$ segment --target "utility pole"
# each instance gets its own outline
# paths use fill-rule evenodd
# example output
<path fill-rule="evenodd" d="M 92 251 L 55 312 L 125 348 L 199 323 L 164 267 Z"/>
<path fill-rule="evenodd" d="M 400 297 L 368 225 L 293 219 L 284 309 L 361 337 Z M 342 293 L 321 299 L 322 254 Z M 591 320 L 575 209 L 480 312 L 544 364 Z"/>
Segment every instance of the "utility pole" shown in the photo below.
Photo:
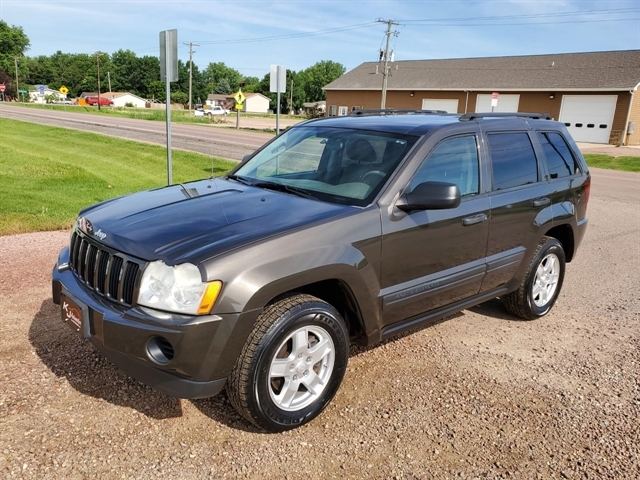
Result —
<path fill-rule="evenodd" d="M 98 95 L 98 110 L 101 110 L 100 95 L 100 74 L 99 65 L 100 67 L 99 61 L 99 57 L 104 54 L 97 52 L 96 51 L 97 71 L 97 75 Z"/>
<path fill-rule="evenodd" d="M 191 42 L 183 44 L 189 46 L 190 50 L 190 56 L 189 79 L 189 113 L 191 113 L 192 109 L 192 66 L 193 68 L 192 57 L 194 52 L 193 49 L 194 46 L 201 46 L 198 44 L 194 44 Z"/>
<path fill-rule="evenodd" d="M 19 101 L 20 97 L 19 89 L 18 70 L 18 61 L 17 63 L 18 57 L 16 56 L 14 57 L 15 67 L 15 71 L 16 77 L 15 75 L 16 81 L 16 93 L 18 101 Z"/>
<path fill-rule="evenodd" d="M 108 77 L 108 82 L 110 95 L 112 98 L 110 99 L 113 99 L 112 94 L 111 84 L 110 79 L 110 72 L 108 71 L 107 73 Z"/>
<path fill-rule="evenodd" d="M 291 79 L 290 96 L 290 110 L 289 114 L 291 115 L 294 109 L 293 108 L 293 91 L 294 81 L 295 80 Z"/>
<path fill-rule="evenodd" d="M 384 58 L 383 77 L 381 97 L 381 109 L 385 109 L 387 88 L 389 70 L 388 64 L 389 60 L 389 48 L 390 38 L 392 34 L 396 35 L 398 32 L 391 32 L 392 25 L 399 25 L 399 23 L 392 20 L 386 20 L 378 19 L 377 22 L 387 24 L 386 39 L 386 45 L 383 56 Z"/>

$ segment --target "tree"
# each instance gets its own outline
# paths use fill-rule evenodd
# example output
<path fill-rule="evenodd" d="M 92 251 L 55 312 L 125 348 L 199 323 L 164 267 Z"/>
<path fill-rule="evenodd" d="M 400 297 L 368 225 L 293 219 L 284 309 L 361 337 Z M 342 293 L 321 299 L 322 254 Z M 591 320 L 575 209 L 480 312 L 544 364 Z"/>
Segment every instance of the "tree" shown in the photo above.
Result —
<path fill-rule="evenodd" d="M 222 78 L 217 84 L 214 90 L 216 94 L 228 94 L 232 93 L 232 88 L 230 83 L 228 79 L 226 78 Z"/>
<path fill-rule="evenodd" d="M 323 100 L 326 98 L 325 92 L 321 89 L 326 85 L 330 83 L 344 74 L 347 69 L 341 64 L 336 62 L 324 60 L 326 61 L 321 61 L 301 72 L 300 73 L 307 101 L 313 102 Z"/>
<path fill-rule="evenodd" d="M 16 98 L 18 94 L 15 81 L 16 69 L 15 65 L 16 58 L 21 59 L 30 46 L 29 40 L 22 27 L 14 26 L 9 26 L 4 20 L 0 20 L 0 69 L 10 76 L 10 79 L 3 79 L 6 89 L 4 94 L 6 98 Z M 21 77 L 22 69 L 16 74 Z"/>
<path fill-rule="evenodd" d="M 210 86 L 214 86 L 209 91 L 213 90 L 217 91 L 216 86 L 225 79 L 227 83 L 224 84 L 225 90 L 228 82 L 229 91 L 223 93 L 230 93 L 237 90 L 242 79 L 242 75 L 237 70 L 227 66 L 224 62 L 219 62 L 215 63 L 210 63 L 204 71 L 204 74 Z"/>

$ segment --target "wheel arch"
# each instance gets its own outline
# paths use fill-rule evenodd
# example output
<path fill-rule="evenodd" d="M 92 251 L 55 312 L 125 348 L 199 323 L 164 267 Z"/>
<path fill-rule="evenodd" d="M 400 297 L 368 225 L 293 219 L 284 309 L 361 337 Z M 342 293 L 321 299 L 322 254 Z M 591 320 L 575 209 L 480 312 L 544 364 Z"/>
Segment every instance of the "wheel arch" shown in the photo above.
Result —
<path fill-rule="evenodd" d="M 546 232 L 544 236 L 552 237 L 558 240 L 561 243 L 565 254 L 567 264 L 573 259 L 575 251 L 575 241 L 573 229 L 570 224 L 561 224 L 553 227 Z"/>

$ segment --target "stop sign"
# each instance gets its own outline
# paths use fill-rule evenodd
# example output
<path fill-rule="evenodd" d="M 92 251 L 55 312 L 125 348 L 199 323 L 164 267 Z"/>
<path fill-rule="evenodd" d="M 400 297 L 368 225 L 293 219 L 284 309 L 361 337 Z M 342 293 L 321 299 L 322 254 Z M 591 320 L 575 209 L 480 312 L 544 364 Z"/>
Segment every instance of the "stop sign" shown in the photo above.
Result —
<path fill-rule="evenodd" d="M 5 86 L 4 84 L 0 84 L 0 92 L 4 92 L 5 90 Z"/>

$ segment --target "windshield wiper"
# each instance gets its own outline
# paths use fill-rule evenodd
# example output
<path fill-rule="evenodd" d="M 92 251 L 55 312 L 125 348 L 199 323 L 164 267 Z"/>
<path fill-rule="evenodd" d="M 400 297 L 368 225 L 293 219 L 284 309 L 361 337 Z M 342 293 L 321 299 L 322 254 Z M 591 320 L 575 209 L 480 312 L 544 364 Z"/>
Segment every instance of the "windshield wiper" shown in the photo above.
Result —
<path fill-rule="evenodd" d="M 246 185 L 253 186 L 254 184 L 252 181 L 245 177 L 236 175 L 235 174 L 231 174 L 226 176 L 227 179 L 234 180 Z"/>
<path fill-rule="evenodd" d="M 272 182 L 261 181 L 251 184 L 254 186 L 259 188 L 263 188 L 281 192 L 290 193 L 301 197 L 313 199 L 317 199 L 317 197 L 309 193 L 305 190 L 289 185 Z"/>

